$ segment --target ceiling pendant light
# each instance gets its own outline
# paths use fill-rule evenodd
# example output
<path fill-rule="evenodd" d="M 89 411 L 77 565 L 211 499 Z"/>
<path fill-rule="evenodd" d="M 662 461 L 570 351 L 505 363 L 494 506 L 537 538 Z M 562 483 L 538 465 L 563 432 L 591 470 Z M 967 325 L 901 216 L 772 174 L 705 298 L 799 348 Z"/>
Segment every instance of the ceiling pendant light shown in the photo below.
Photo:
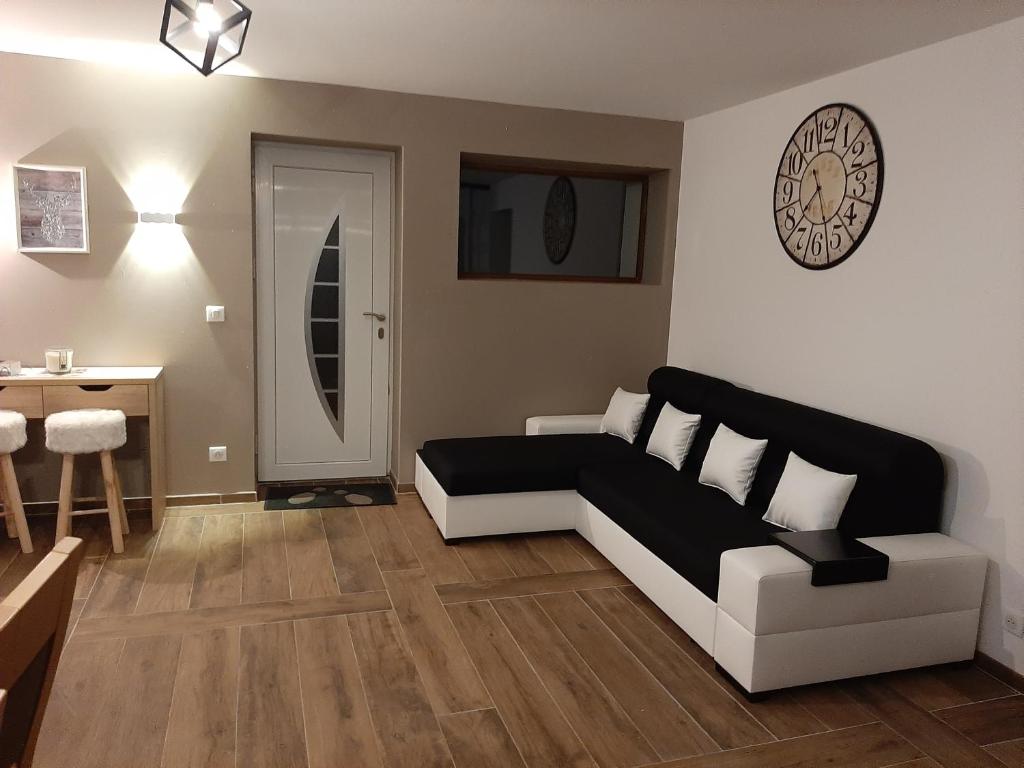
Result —
<path fill-rule="evenodd" d="M 249 8 L 237 0 L 166 0 L 160 36 L 160 41 L 170 48 L 206 77 L 229 61 L 241 54 L 252 13 Z"/>

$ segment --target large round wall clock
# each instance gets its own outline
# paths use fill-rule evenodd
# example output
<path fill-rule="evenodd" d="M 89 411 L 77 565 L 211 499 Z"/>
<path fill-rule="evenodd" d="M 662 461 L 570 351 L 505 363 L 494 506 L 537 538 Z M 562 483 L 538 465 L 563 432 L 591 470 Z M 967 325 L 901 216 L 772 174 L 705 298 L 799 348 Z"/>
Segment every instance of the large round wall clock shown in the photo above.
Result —
<path fill-rule="evenodd" d="M 543 222 L 543 240 L 546 253 L 550 261 L 555 264 L 561 264 L 566 258 L 573 242 L 576 225 L 576 198 L 574 186 L 570 178 L 561 175 L 555 179 L 549 190 L 545 206 Z"/>
<path fill-rule="evenodd" d="M 874 126 L 860 110 L 848 104 L 830 104 L 817 110 L 806 118 L 793 133 L 782 155 L 775 183 L 774 206 L 777 233 L 786 252 L 798 264 L 809 269 L 826 269 L 838 265 L 852 254 L 867 235 L 878 208 L 883 182 L 883 160 L 881 146 Z"/>

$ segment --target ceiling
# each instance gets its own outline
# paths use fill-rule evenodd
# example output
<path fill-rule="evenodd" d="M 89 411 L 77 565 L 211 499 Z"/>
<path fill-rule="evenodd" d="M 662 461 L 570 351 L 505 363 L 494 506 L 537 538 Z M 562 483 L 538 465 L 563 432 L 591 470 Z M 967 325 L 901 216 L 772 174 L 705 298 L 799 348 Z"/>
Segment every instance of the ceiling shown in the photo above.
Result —
<path fill-rule="evenodd" d="M 1024 15 L 1024 0 L 248 0 L 254 15 L 243 57 L 223 70 L 233 74 L 349 85 L 405 92 L 680 120 L 706 113 L 1019 16 Z M 125 64 L 131 68 L 190 69 L 157 42 L 163 0 L 0 0 L 0 50 Z"/>

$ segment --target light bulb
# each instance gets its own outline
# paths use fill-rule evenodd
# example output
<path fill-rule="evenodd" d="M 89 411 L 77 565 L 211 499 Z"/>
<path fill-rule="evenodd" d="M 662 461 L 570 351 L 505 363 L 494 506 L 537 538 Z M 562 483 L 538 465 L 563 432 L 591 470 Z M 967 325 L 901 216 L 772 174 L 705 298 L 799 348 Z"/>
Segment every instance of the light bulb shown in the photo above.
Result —
<path fill-rule="evenodd" d="M 222 24 L 222 19 L 210 0 L 200 0 L 195 9 L 196 21 L 194 25 L 197 33 L 201 35 L 212 35 L 221 32 Z"/>

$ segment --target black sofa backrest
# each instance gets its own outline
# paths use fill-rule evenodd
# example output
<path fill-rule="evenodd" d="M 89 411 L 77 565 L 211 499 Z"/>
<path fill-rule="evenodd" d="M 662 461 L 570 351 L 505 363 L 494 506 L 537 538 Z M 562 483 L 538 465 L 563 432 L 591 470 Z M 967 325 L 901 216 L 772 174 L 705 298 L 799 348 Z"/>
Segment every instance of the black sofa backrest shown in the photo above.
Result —
<path fill-rule="evenodd" d="M 685 411 L 703 416 L 698 434 L 682 471 L 698 474 L 713 433 L 721 423 L 748 437 L 768 440 L 768 444 L 745 507 L 753 514 L 763 516 L 777 485 L 790 451 L 827 470 L 859 476 L 838 528 L 852 536 L 891 535 L 939 530 L 945 472 L 939 454 L 925 442 L 895 432 L 793 402 L 742 389 L 722 380 L 677 368 L 665 367 L 653 371 L 647 384 L 651 399 L 636 445 L 642 451 L 665 401 Z"/>
<path fill-rule="evenodd" d="M 641 426 L 634 444 L 644 451 L 664 403 L 668 402 L 678 409 L 691 414 L 702 414 L 708 394 L 714 389 L 733 386 L 724 380 L 684 369 L 668 366 L 664 366 L 654 370 L 648 377 L 648 391 L 650 398 Z"/>

